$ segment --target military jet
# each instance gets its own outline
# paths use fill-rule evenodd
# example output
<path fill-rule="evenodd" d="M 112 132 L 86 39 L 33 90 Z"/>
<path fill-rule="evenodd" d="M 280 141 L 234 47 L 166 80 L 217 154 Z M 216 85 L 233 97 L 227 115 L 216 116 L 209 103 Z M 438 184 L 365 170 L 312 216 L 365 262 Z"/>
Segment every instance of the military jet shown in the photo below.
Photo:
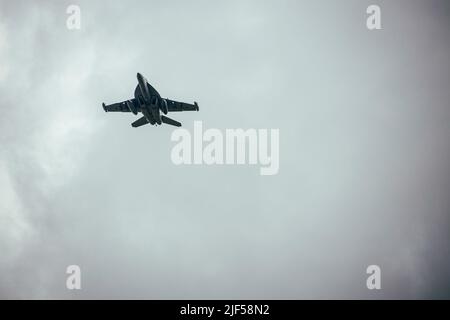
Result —
<path fill-rule="evenodd" d="M 102 104 L 103 108 L 106 112 L 131 112 L 136 115 L 140 112 L 144 115 L 130 125 L 133 127 L 139 127 L 149 123 L 153 125 L 160 125 L 163 123 L 175 126 L 180 127 L 182 123 L 165 116 L 169 112 L 194 111 L 199 111 L 199 107 L 197 103 L 191 104 L 162 98 L 158 92 L 149 84 L 146 78 L 139 73 L 137 73 L 138 84 L 134 92 L 134 98 L 132 99 L 121 102 L 108 105 Z"/>

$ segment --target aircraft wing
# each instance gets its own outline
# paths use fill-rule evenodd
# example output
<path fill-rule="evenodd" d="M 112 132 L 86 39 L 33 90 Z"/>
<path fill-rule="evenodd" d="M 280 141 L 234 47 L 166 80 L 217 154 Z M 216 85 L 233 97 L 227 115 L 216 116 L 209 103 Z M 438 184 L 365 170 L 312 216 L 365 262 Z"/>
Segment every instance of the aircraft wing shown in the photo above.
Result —
<path fill-rule="evenodd" d="M 167 107 L 169 112 L 173 112 L 190 111 L 198 111 L 199 109 L 197 102 L 194 102 L 194 104 L 192 104 L 181 102 L 176 101 L 168 99 L 165 99 L 167 103 Z"/>
<path fill-rule="evenodd" d="M 108 105 L 102 104 L 103 108 L 106 112 L 132 112 L 136 115 L 139 110 L 139 103 L 135 100 L 137 99 L 131 99 L 125 101 Z"/>

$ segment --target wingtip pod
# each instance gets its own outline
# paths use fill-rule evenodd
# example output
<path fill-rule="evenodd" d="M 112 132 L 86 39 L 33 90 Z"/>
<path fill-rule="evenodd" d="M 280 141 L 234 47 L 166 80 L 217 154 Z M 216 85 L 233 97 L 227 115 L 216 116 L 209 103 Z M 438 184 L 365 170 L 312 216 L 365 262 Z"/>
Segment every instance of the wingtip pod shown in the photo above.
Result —
<path fill-rule="evenodd" d="M 105 103 L 102 103 L 102 106 L 105 112 L 107 112 L 106 106 Z"/>
<path fill-rule="evenodd" d="M 197 102 L 195 101 L 194 100 L 194 104 L 196 108 L 196 111 L 199 111 L 199 107 Z"/>

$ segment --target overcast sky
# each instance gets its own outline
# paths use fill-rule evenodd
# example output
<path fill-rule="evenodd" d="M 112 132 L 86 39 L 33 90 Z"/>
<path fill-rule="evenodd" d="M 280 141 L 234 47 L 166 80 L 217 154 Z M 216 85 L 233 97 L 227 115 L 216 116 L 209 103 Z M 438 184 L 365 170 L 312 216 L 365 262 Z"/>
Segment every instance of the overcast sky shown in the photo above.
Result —
<path fill-rule="evenodd" d="M 221 299 L 380 298 L 450 298 L 450 92 L 449 33 L 450 3 L 443 1 L 22 1 L 0 1 L 0 298 L 80 298 Z M 131 128 L 135 115 L 105 113 L 100 105 L 132 98 L 138 71 L 165 97 L 188 102 L 199 101 L 200 112 L 177 113 L 173 117 L 191 131 L 195 120 L 202 120 L 204 128 L 280 129 L 280 169 L 277 176 L 259 176 L 259 166 L 175 166 L 170 160 L 172 126 Z M 82 291 L 66 290 L 66 267 L 73 264 L 81 266 Z M 369 31 L 366 27 L 366 9 L 371 3 L 381 6 L 382 30 Z M 81 7 L 81 30 L 66 29 L 66 8 L 72 3 Z M 381 290 L 366 289 L 366 267 L 373 264 L 381 266 Z"/>

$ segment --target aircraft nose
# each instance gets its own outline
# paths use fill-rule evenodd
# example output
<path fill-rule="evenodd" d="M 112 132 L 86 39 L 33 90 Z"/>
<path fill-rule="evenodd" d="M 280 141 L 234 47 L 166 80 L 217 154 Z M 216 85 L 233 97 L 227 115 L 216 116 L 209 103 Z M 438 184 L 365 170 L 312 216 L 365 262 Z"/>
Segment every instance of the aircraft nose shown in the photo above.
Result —
<path fill-rule="evenodd" d="M 137 74 L 137 78 L 139 82 L 142 81 L 146 80 L 145 79 L 142 74 L 138 73 Z"/>

